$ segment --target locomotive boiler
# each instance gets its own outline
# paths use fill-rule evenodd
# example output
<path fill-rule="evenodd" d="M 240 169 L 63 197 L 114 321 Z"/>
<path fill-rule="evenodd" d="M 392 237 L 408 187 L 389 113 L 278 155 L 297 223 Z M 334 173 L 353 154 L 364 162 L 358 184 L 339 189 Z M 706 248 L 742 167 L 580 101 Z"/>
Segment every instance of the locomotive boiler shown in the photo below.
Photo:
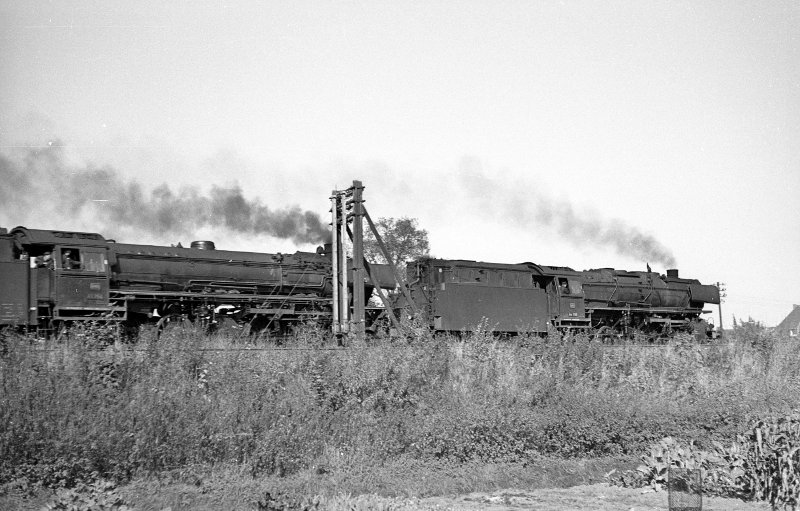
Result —
<path fill-rule="evenodd" d="M 593 328 L 605 327 L 615 329 L 632 326 L 644 329 L 655 330 L 685 329 L 698 321 L 706 304 L 720 304 L 719 289 L 713 285 L 703 285 L 698 280 L 680 278 L 677 269 L 670 269 L 663 275 L 650 271 L 644 272 L 625 271 L 604 268 L 581 272 L 583 288 L 587 310 L 591 313 Z"/>

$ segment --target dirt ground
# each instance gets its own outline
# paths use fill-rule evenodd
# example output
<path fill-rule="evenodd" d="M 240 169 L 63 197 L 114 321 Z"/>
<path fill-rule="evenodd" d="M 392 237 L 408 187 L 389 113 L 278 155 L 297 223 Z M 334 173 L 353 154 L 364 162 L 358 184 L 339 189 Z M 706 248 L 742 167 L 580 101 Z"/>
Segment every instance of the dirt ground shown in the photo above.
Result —
<path fill-rule="evenodd" d="M 511 511 L 516 510 L 575 511 L 664 511 L 668 509 L 668 493 L 616 487 L 602 483 L 562 488 L 527 490 L 507 489 L 490 492 L 478 492 L 461 495 L 432 497 L 418 499 L 390 498 L 362 495 L 329 501 L 331 509 L 419 511 Z M 166 489 L 161 487 L 145 494 L 140 487 L 135 498 L 132 494 L 126 495 L 125 503 L 134 511 L 176 511 L 191 510 L 206 511 L 223 509 L 253 511 L 259 508 L 249 499 L 220 501 L 214 491 L 202 494 L 191 487 L 180 485 Z M 745 502 L 733 499 L 705 497 L 702 502 L 702 511 L 770 511 L 770 505 L 763 503 Z M 0 511 L 28 511 L 41 510 L 52 496 L 43 494 L 33 498 L 21 498 L 15 495 L 0 496 Z"/>
<path fill-rule="evenodd" d="M 669 509 L 667 493 L 617 487 L 606 484 L 594 484 L 561 489 L 542 489 L 530 491 L 509 489 L 496 491 L 491 493 L 474 493 L 452 497 L 432 497 L 419 500 L 420 509 L 502 511 L 507 510 L 528 510 L 557 511 L 580 510 L 625 511 L 661 511 Z M 772 508 L 767 504 L 712 497 L 704 497 L 702 503 L 702 511 L 766 511 Z"/>

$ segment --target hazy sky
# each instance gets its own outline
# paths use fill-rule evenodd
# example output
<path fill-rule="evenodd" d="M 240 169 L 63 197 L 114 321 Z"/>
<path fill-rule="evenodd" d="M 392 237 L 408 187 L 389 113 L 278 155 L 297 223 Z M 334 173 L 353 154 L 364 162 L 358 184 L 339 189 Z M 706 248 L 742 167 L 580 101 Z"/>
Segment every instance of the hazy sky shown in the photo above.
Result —
<path fill-rule="evenodd" d="M 372 216 L 415 216 L 429 232 L 433 254 L 440 257 L 571 266 L 577 269 L 604 267 L 663 270 L 672 262 L 684 276 L 728 284 L 723 321 L 729 326 L 731 315 L 778 324 L 800 297 L 800 2 L 781 2 L 556 2 L 423 1 L 359 2 L 89 2 L 0 0 L 0 143 L 6 182 L 0 185 L 0 225 L 93 230 L 129 242 L 175 242 L 177 238 L 144 216 L 134 229 L 101 209 L 140 188 L 146 200 L 150 189 L 167 183 L 167 198 L 209 194 L 213 187 L 241 191 L 247 199 L 277 211 L 294 206 L 326 216 L 330 191 L 361 178 Z M 196 234 L 226 248 L 271 251 L 296 249 L 292 240 L 238 235 L 210 226 Z M 53 213 L 46 195 L 19 198 L 33 185 L 63 196 L 51 202 L 73 208 Z M 81 192 L 95 198 L 85 204 L 70 197 Z M 98 188 L 85 185 L 99 176 L 105 184 Z"/>

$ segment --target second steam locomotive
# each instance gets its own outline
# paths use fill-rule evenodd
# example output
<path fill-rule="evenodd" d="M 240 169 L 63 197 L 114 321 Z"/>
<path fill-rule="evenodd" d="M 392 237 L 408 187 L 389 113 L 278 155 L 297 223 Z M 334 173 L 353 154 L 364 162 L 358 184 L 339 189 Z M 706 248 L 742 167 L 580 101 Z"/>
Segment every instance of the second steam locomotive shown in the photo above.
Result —
<path fill-rule="evenodd" d="M 608 268 L 580 271 L 565 267 L 545 266 L 531 263 L 513 264 L 497 264 L 459 260 L 424 259 L 408 263 L 410 299 L 436 331 L 457 331 L 474 328 L 482 320 L 486 327 L 495 331 L 515 333 L 528 332 L 546 333 L 550 330 L 580 330 L 623 334 L 634 330 L 652 333 L 667 333 L 673 331 L 689 331 L 710 334 L 709 326 L 700 319 L 705 304 L 719 304 L 719 289 L 715 286 L 702 284 L 697 280 L 680 278 L 677 270 L 668 270 L 665 276 L 651 271 L 624 271 Z"/>

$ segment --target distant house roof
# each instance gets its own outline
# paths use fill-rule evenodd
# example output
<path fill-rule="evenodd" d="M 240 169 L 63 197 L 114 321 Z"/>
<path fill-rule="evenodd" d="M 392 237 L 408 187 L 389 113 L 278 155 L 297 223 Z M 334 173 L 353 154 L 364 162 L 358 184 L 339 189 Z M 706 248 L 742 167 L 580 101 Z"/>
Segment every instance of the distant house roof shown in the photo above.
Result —
<path fill-rule="evenodd" d="M 790 336 L 795 337 L 800 336 L 800 305 L 795 304 L 792 311 L 787 316 L 776 328 L 776 332 L 787 334 Z"/>

